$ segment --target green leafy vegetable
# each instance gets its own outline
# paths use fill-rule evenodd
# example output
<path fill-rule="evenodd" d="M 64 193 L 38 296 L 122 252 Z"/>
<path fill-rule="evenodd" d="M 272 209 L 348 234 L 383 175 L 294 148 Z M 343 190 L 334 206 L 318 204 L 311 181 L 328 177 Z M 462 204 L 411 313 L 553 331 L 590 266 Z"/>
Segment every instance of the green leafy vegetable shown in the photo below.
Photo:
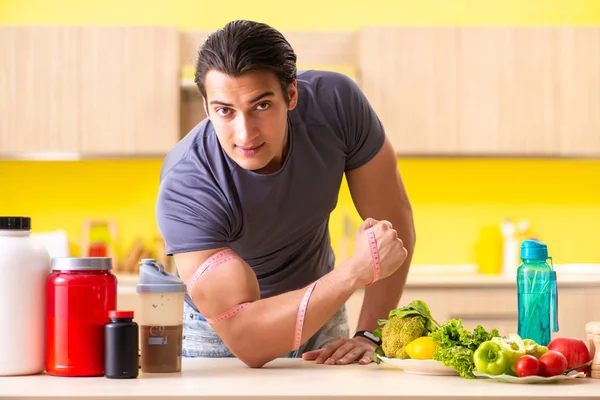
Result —
<path fill-rule="evenodd" d="M 447 366 L 453 367 L 461 376 L 468 378 L 474 377 L 472 372 L 474 367 L 473 360 L 473 351 L 472 351 L 465 347 L 459 346 L 455 346 L 440 350 L 437 347 L 434 353 L 434 360 L 441 361 Z"/>
<path fill-rule="evenodd" d="M 389 313 L 388 320 L 394 317 L 398 317 L 402 318 L 411 315 L 419 315 L 426 319 L 425 328 L 430 332 L 435 331 L 440 325 L 436 322 L 432 316 L 429 308 L 426 303 L 420 300 L 416 300 L 403 307 L 392 310 Z M 386 320 L 379 320 L 378 322 L 380 325 L 385 324 Z"/>
<path fill-rule="evenodd" d="M 429 334 L 438 345 L 435 350 L 433 356 L 434 360 L 441 361 L 447 366 L 453 367 L 460 375 L 466 378 L 474 378 L 473 370 L 474 366 L 473 354 L 480 344 L 494 337 L 498 337 L 500 333 L 495 329 L 489 332 L 479 325 L 471 332 L 463 326 L 461 319 L 451 319 L 437 330 Z"/>

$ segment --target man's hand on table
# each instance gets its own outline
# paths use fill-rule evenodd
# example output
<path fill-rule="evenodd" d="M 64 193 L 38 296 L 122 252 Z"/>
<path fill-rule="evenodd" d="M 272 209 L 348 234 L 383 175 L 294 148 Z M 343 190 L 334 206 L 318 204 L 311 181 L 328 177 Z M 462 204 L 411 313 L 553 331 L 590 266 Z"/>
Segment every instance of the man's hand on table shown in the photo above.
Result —
<path fill-rule="evenodd" d="M 321 349 L 309 351 L 302 354 L 302 359 L 310 361 L 314 360 L 317 364 L 338 365 L 350 364 L 357 361 L 361 364 L 365 365 L 371 363 L 377 345 L 366 338 L 357 337 L 350 339 L 346 338 L 338 340 Z"/>

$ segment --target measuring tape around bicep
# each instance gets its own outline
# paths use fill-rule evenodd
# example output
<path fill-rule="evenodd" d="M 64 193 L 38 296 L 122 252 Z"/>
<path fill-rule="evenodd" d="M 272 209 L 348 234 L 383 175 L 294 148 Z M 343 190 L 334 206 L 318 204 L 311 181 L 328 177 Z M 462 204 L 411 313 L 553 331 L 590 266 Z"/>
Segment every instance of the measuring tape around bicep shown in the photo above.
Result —
<path fill-rule="evenodd" d="M 226 320 L 234 316 L 247 307 L 252 303 L 250 302 L 244 302 L 246 303 L 242 303 L 235 306 L 223 313 L 211 318 L 206 318 L 206 321 L 212 324 L 215 323 Z"/>
<path fill-rule="evenodd" d="M 241 258 L 231 250 L 233 249 L 227 248 L 216 253 L 207 259 L 196 271 L 190 280 L 187 286 L 189 296 L 192 296 L 194 286 L 198 280 L 202 275 L 219 266 L 223 264 L 232 260 Z"/>
<path fill-rule="evenodd" d="M 190 296 L 197 280 L 205 273 L 228 261 L 241 258 L 230 249 L 225 249 L 215 254 L 205 261 L 198 269 L 190 281 L 189 290 Z M 306 316 L 308 304 L 313 291 L 318 281 L 314 281 L 307 289 L 302 299 L 298 310 L 294 334 L 293 350 L 297 350 L 302 343 L 302 339 L 303 327 Z M 380 278 L 380 262 L 375 235 L 372 227 L 366 230 L 371 254 L 373 273 L 373 281 L 366 286 L 369 286 Z M 235 306 L 221 314 L 211 318 L 206 318 L 207 322 L 214 323 L 222 321 L 231 318 L 250 305 L 252 302 L 245 302 Z"/>

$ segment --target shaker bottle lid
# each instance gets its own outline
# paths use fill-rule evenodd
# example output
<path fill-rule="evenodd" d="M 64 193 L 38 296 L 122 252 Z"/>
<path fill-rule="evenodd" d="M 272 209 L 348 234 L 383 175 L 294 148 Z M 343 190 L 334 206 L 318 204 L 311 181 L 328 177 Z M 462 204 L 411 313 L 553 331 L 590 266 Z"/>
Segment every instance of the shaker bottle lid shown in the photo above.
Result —
<path fill-rule="evenodd" d="M 0 230 L 31 230 L 31 217 L 26 217 L 18 216 L 20 217 L 12 216 L 0 216 Z"/>
<path fill-rule="evenodd" d="M 139 282 L 137 286 L 137 293 L 163 293 L 167 292 L 171 293 L 176 292 L 186 292 L 186 286 L 181 279 L 164 271 L 164 266 L 154 259 L 143 259 L 141 262 L 139 277 Z"/>
<path fill-rule="evenodd" d="M 526 260 L 546 260 L 548 257 L 548 250 L 545 244 L 535 240 L 526 240 L 522 242 L 520 251 L 520 255 L 521 259 Z"/>
<path fill-rule="evenodd" d="M 52 270 L 69 270 L 74 271 L 97 270 L 112 270 L 112 258 L 108 257 L 57 257 L 52 259 Z"/>

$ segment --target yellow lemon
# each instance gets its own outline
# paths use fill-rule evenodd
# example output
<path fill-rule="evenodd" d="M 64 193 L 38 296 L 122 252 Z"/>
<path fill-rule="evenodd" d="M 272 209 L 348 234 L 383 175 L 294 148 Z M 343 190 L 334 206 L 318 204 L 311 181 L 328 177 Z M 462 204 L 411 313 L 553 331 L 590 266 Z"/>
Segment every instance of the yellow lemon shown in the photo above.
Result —
<path fill-rule="evenodd" d="M 411 359 L 416 359 L 421 360 L 432 359 L 436 344 L 431 337 L 424 336 L 416 339 L 411 342 L 405 346 L 405 350 L 408 355 Z"/>

